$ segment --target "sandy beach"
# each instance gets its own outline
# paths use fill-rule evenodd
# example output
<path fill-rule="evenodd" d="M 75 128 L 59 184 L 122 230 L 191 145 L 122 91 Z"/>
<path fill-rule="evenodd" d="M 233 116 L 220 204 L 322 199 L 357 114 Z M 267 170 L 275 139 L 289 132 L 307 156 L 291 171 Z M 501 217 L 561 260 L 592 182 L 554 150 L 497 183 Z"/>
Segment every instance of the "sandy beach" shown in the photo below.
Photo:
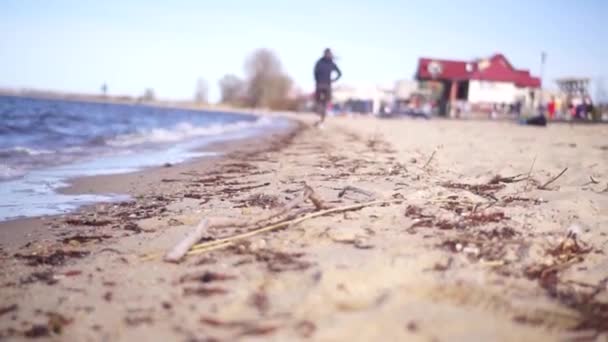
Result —
<path fill-rule="evenodd" d="M 372 117 L 330 118 L 323 129 L 312 128 L 313 115 L 286 115 L 300 123 L 293 130 L 243 141 L 225 148 L 225 156 L 122 175 L 82 178 L 65 191 L 73 193 L 125 192 L 133 197 L 133 202 L 94 205 L 68 215 L 12 221 L 0 224 L 0 340 L 115 341 L 291 341 L 541 341 L 586 340 L 608 341 L 608 126 L 556 124 L 544 128 L 526 127 L 507 122 L 439 120 L 380 120 Z M 385 203 L 314 218 L 237 241 L 221 249 L 189 255 L 179 264 L 163 262 L 162 255 L 185 236 L 205 217 L 253 218 L 265 215 L 298 196 L 307 185 L 329 206 L 338 207 L 381 200 Z M 230 237 L 252 228 L 209 229 L 204 241 Z M 309 213 L 316 209 L 310 202 L 296 209 Z"/>

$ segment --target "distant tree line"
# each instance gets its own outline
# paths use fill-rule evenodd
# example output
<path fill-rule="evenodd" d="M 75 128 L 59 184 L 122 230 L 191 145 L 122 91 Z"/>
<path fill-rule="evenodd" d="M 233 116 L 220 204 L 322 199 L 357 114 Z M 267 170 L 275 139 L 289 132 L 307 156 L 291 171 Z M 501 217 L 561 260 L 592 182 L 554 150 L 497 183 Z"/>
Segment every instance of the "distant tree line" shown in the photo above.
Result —
<path fill-rule="evenodd" d="M 277 110 L 296 110 L 298 105 L 297 100 L 292 95 L 293 81 L 284 70 L 281 62 L 277 55 L 271 50 L 267 49 L 258 49 L 246 58 L 244 65 L 245 76 L 244 80 L 233 74 L 228 74 L 219 79 L 220 97 L 221 103 L 230 105 L 257 108 L 265 108 Z"/>

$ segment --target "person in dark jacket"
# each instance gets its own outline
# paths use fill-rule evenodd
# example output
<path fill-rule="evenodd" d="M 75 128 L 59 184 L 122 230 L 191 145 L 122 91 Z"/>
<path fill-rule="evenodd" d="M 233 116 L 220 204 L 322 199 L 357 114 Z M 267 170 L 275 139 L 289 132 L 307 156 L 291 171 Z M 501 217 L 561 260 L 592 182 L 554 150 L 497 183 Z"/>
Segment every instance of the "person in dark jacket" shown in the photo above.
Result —
<path fill-rule="evenodd" d="M 326 113 L 327 105 L 331 100 L 331 84 L 339 79 L 343 75 L 333 60 L 333 55 L 330 49 L 328 48 L 324 50 L 324 55 L 315 63 L 314 74 L 316 86 L 315 91 L 315 103 L 317 112 L 321 117 L 319 124 L 324 121 Z M 332 73 L 336 73 L 336 77 L 332 77 Z"/>

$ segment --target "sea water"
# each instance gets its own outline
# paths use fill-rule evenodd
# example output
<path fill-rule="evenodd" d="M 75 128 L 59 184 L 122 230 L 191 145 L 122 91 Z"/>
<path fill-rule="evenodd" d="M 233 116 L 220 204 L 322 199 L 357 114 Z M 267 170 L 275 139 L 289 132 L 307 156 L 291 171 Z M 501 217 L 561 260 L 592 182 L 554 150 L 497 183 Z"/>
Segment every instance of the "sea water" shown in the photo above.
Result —
<path fill-rule="evenodd" d="M 58 189 L 69 185 L 69 180 L 75 177 L 132 172 L 143 168 L 182 162 L 192 158 L 213 155 L 217 152 L 204 149 L 209 143 L 249 137 L 276 129 L 285 128 L 290 124 L 287 120 L 279 118 L 258 117 L 253 115 L 181 109 L 139 105 L 83 102 L 0 96 L 0 220 L 64 213 L 75 209 L 82 205 L 103 201 L 121 201 L 129 198 L 124 194 L 84 195 L 69 195 L 58 193 Z"/>

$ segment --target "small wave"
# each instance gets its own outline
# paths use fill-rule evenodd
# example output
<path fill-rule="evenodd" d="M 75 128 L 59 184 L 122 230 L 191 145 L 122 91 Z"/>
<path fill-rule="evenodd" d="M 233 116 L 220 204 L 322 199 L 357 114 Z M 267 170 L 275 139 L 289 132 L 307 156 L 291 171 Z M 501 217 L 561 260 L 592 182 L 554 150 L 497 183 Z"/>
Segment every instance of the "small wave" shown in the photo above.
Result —
<path fill-rule="evenodd" d="M 19 146 L 4 149 L 0 149 L 0 158 L 7 158 L 23 156 L 36 156 L 40 155 L 51 154 L 55 152 L 53 151 L 41 149 L 36 149 Z"/>
<path fill-rule="evenodd" d="M 18 178 L 24 175 L 27 171 L 23 170 L 9 166 L 5 164 L 0 164 L 0 181 L 4 181 Z"/>
<path fill-rule="evenodd" d="M 272 124 L 274 120 L 264 117 L 253 121 L 245 121 L 227 124 L 215 124 L 207 126 L 195 126 L 188 122 L 181 122 L 177 124 L 171 129 L 158 128 L 146 130 L 130 134 L 120 135 L 106 142 L 107 145 L 115 147 L 127 147 L 137 145 L 159 143 L 167 143 L 176 142 L 198 137 L 209 136 L 214 136 L 249 129 L 267 126 Z"/>

